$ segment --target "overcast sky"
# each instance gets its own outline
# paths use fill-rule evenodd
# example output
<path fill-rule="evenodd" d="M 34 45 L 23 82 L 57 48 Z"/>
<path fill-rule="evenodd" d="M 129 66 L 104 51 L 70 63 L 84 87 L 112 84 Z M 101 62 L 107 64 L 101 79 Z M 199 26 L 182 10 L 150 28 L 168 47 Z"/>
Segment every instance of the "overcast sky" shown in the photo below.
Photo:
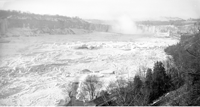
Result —
<path fill-rule="evenodd" d="M 45 14 L 56 14 L 68 16 L 76 16 L 87 19 L 112 19 L 113 17 L 117 17 L 123 15 L 130 16 L 131 18 L 140 19 L 157 18 L 165 16 L 170 17 L 190 18 L 195 18 L 200 17 L 200 0 L 0 0 L 0 9 L 9 10 L 17 10 L 34 13 Z"/>

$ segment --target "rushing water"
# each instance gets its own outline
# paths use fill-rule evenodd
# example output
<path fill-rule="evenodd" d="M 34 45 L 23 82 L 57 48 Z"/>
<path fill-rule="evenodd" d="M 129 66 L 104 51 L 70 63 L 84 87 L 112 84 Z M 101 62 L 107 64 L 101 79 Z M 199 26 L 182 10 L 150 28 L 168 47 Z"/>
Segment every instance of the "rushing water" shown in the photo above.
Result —
<path fill-rule="evenodd" d="M 174 44 L 178 41 L 173 39 L 167 38 L 160 38 L 144 35 L 141 38 L 141 35 L 125 35 L 108 33 L 93 33 L 91 34 L 80 35 L 54 36 L 32 37 L 11 38 L 7 38 L 10 42 L 1 44 L 1 48 L 4 52 L 1 53 L 0 72 L 0 105 L 12 105 L 41 106 L 45 105 L 47 106 L 51 106 L 56 104 L 58 100 L 62 99 L 68 96 L 67 89 L 69 88 L 68 84 L 73 81 L 77 81 L 81 76 L 85 75 L 81 70 L 87 69 L 93 72 L 95 72 L 102 76 L 101 80 L 105 82 L 105 87 L 109 81 L 113 81 L 116 77 L 116 76 L 131 77 L 135 75 L 141 66 L 152 67 L 154 62 L 158 60 L 163 60 L 167 57 L 163 50 L 166 46 Z M 112 74 L 114 70 L 115 74 Z"/>

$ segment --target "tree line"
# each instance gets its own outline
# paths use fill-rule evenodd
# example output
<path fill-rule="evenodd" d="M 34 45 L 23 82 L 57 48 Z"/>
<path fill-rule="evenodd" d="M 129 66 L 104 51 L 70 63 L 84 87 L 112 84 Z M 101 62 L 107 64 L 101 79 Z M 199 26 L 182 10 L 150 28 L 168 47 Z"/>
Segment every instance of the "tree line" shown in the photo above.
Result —
<path fill-rule="evenodd" d="M 59 29 L 72 28 L 89 30 L 104 31 L 108 31 L 109 27 L 108 25 L 98 24 L 96 24 L 90 23 L 78 17 L 70 17 L 58 15 L 42 15 L 25 12 L 16 11 L 12 11 L 0 10 L 0 18 L 3 19 L 7 19 L 8 23 L 8 28 L 24 28 L 22 27 L 28 28 L 35 29 L 33 28 L 40 29 L 44 28 L 53 29 Z"/>

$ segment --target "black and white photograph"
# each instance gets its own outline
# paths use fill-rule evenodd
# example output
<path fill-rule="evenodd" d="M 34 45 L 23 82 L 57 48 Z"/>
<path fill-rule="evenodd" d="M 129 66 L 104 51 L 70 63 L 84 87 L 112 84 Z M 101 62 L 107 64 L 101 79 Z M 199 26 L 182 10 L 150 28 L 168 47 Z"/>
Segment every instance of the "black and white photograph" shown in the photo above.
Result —
<path fill-rule="evenodd" d="M 200 0 L 0 0 L 0 106 L 41 106 L 63 107 L 68 106 L 200 106 Z"/>

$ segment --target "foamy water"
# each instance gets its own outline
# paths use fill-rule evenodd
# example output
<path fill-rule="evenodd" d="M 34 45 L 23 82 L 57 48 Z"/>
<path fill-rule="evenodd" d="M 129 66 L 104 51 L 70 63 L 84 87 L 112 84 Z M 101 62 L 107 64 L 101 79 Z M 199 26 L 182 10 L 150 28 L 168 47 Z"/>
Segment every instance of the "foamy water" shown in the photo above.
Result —
<path fill-rule="evenodd" d="M 139 67 L 143 66 L 148 67 L 152 67 L 155 61 L 161 60 L 165 60 L 167 55 L 165 53 L 163 49 L 167 46 L 177 43 L 177 40 L 166 38 L 141 39 L 136 41 L 110 41 L 112 40 L 106 41 L 81 41 L 81 39 L 74 41 L 58 41 L 54 41 L 51 37 L 51 42 L 43 41 L 41 40 L 19 50 L 18 54 L 3 57 L 0 64 L 1 74 L 0 78 L 1 82 L 0 87 L 0 105 L 10 105 L 43 106 L 41 105 L 51 106 L 56 104 L 58 100 L 63 99 L 68 96 L 67 89 L 70 82 L 74 81 L 78 81 L 85 74 L 81 73 L 82 70 L 87 69 L 100 75 L 101 75 L 101 80 L 107 83 L 111 81 L 115 80 L 116 76 L 133 77 L 138 71 Z M 114 74 L 112 73 L 114 70 Z"/>

